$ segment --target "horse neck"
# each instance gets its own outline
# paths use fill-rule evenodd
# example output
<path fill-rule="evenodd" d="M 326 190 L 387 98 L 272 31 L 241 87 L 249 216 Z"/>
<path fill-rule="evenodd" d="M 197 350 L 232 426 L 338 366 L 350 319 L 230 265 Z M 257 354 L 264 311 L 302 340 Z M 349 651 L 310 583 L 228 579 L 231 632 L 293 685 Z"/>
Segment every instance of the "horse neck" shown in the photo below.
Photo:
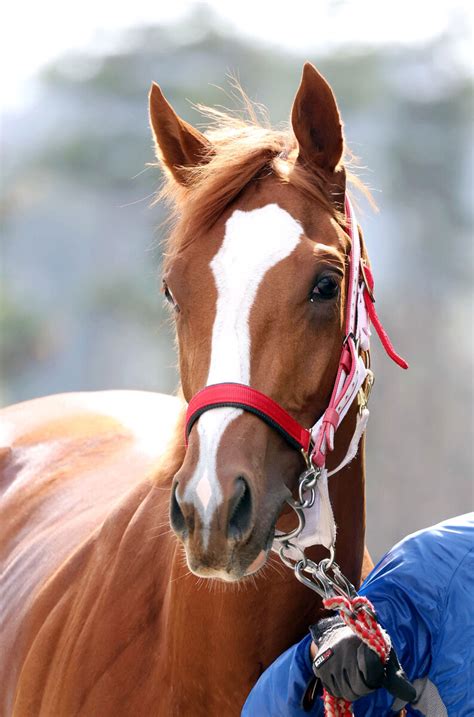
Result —
<path fill-rule="evenodd" d="M 317 619 L 321 606 L 319 598 L 294 578 L 293 573 L 272 556 L 268 567 L 241 585 L 226 585 L 198 579 L 187 569 L 181 547 L 168 526 L 169 493 L 172 479 L 184 456 L 182 424 L 177 427 L 176 437 L 153 477 L 137 485 L 114 509 L 98 531 L 91 536 L 45 586 L 37 608 L 41 612 L 43 605 L 58 604 L 60 594 L 63 611 L 56 610 L 49 624 L 52 635 L 63 634 L 60 629 L 65 610 L 71 617 L 63 637 L 74 650 L 75 658 L 64 661 L 51 697 L 77 699 L 77 673 L 86 663 L 89 684 L 100 683 L 104 675 L 124 687 L 117 694 L 117 701 L 126 691 L 130 706 L 129 713 L 151 713 L 160 704 L 160 714 L 234 715 L 263 669 L 287 648 L 306 634 L 309 625 Z M 359 455 L 348 467 L 330 479 L 333 504 L 338 526 L 337 558 L 347 576 L 357 583 L 360 576 L 364 537 L 363 457 Z M 325 557 L 325 550 L 313 549 L 309 554 L 314 559 Z"/>

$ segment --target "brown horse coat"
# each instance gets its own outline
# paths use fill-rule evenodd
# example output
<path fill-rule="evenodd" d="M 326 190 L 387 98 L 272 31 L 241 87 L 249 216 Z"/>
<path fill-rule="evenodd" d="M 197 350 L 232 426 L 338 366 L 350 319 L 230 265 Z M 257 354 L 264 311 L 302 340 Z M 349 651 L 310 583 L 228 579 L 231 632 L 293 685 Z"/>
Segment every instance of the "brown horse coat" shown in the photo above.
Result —
<path fill-rule="evenodd" d="M 41 715 L 45 717 L 157 715 L 237 715 L 248 691 L 260 673 L 285 647 L 302 635 L 317 613 L 317 601 L 282 565 L 241 585 L 208 585 L 189 574 L 177 540 L 168 527 L 168 488 L 182 456 L 177 455 L 176 446 L 181 440 L 180 402 L 178 398 L 142 392 L 116 391 L 53 396 L 20 404 L 2 411 L 2 437 L 7 445 L 2 454 L 0 529 L 2 630 L 0 675 L 2 714 L 23 717 Z M 364 539 L 359 510 L 354 502 L 353 522 L 340 530 L 341 554 L 347 536 Z M 172 437 L 175 420 L 179 428 L 172 452 L 163 456 L 165 444 Z M 359 568 L 352 567 L 351 576 L 356 579 Z"/>
<path fill-rule="evenodd" d="M 302 636 L 320 612 L 320 600 L 271 554 L 264 569 L 246 578 L 257 555 L 267 556 L 275 521 L 282 530 L 290 528 L 292 515 L 282 510 L 304 465 L 301 456 L 255 416 L 241 414 L 221 436 L 212 479 L 220 494 L 205 541 L 197 519 L 199 504 L 186 491 L 196 473 L 201 446 L 194 428 L 186 456 L 183 438 L 183 407 L 179 399 L 157 394 L 123 391 L 55 396 L 20 404 L 3 411 L 0 485 L 1 633 L 0 682 L 4 717 L 150 717 L 236 717 L 257 676 L 287 647 Z M 260 216 L 265 207 L 298 228 L 297 247 L 264 275 L 248 320 L 249 382 L 283 404 L 303 425 L 311 425 L 325 407 L 333 385 L 342 341 L 347 254 L 351 246 L 339 211 L 345 188 L 345 173 L 340 163 L 343 144 L 341 122 L 331 89 L 314 68 L 306 64 L 292 114 L 293 134 L 236 122 L 213 135 L 213 144 L 177 116 L 156 85 L 151 94 L 151 119 L 158 151 L 170 176 L 166 187 L 180 217 L 167 255 L 166 290 L 176 316 L 183 394 L 187 399 L 206 383 L 217 294 L 209 264 L 222 244 L 229 214 Z M 348 578 L 358 585 L 362 571 L 365 524 L 363 447 L 355 459 L 330 480 L 330 493 L 338 526 L 337 559 Z M 252 508 L 246 534 L 233 538 L 229 532 L 235 483 L 244 474 Z M 353 433 L 356 405 L 342 423 L 327 467 L 336 467 L 345 455 Z M 335 291 L 327 302 L 308 300 L 322 276 L 331 275 Z M 173 484 L 174 525 L 187 551 L 169 528 L 169 501 Z M 235 581 L 226 584 L 199 578 L 195 574 L 221 576 Z M 316 547 L 308 553 L 313 560 L 327 555 Z"/>

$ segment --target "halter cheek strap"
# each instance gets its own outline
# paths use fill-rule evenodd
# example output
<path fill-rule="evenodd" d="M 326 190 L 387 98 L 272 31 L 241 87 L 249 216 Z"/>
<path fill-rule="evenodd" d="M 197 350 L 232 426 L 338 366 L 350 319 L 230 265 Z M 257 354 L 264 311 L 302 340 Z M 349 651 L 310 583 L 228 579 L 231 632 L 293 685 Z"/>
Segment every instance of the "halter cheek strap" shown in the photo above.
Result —
<path fill-rule="evenodd" d="M 205 411 L 224 406 L 239 408 L 256 415 L 281 434 L 292 447 L 303 451 L 306 458 L 319 468 L 324 468 L 328 452 L 333 451 L 335 432 L 355 399 L 360 396 L 365 382 L 371 383 L 372 376 L 360 352 L 368 352 L 370 347 L 370 323 L 374 327 L 389 357 L 403 369 L 409 366 L 396 352 L 376 313 L 373 292 L 374 285 L 372 273 L 362 258 L 361 240 L 351 202 L 346 195 L 345 206 L 348 233 L 351 239 L 350 265 L 345 323 L 345 336 L 334 387 L 328 407 L 312 428 L 304 428 L 284 409 L 271 398 L 251 387 L 236 383 L 223 383 L 206 386 L 191 399 L 187 409 L 185 435 L 186 444 L 194 424 Z M 368 385 L 358 416 L 355 431 L 345 458 L 336 470 L 341 470 L 355 455 L 368 418 L 368 411 L 365 406 L 369 387 Z"/>

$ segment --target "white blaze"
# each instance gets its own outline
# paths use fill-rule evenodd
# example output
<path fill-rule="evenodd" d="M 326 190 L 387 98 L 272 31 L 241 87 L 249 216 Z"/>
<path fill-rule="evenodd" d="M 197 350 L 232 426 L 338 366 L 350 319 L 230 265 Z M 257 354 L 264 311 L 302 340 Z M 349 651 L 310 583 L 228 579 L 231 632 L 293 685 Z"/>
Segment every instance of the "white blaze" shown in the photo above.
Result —
<path fill-rule="evenodd" d="M 222 245 L 210 263 L 217 289 L 216 315 L 213 328 L 210 364 L 207 385 L 225 382 L 250 383 L 250 344 L 249 317 L 259 286 L 268 270 L 290 255 L 298 244 L 303 231 L 301 225 L 286 211 L 276 204 L 271 204 L 246 212 L 237 209 L 227 221 Z M 213 512 L 222 499 L 222 492 L 217 478 L 216 467 L 217 452 L 222 435 L 230 422 L 242 413 L 241 409 L 223 407 L 207 411 L 199 419 L 196 426 L 199 436 L 199 460 L 194 474 L 187 487 L 184 497 L 186 501 L 195 503 L 205 527 L 209 527 Z"/>

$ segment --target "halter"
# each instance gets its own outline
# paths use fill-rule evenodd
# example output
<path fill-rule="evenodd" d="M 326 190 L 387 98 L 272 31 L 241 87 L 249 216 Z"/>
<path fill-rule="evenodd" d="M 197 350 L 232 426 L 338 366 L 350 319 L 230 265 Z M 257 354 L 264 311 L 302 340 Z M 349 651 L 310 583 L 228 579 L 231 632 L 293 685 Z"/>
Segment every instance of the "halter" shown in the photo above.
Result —
<path fill-rule="evenodd" d="M 236 383 L 220 383 L 207 386 L 197 393 L 189 403 L 186 416 L 185 433 L 186 446 L 193 425 L 204 412 L 218 407 L 235 407 L 254 414 L 273 428 L 293 447 L 302 451 L 308 464 L 322 469 L 325 465 L 327 454 L 333 450 L 335 432 L 354 401 L 358 396 L 360 409 L 353 437 L 345 457 L 336 470 L 340 469 L 354 457 L 367 422 L 368 411 L 364 412 L 373 380 L 373 374 L 367 365 L 370 345 L 370 324 L 372 323 L 388 356 L 403 369 L 409 368 L 407 362 L 397 354 L 376 313 L 373 291 L 374 283 L 371 271 L 362 256 L 362 244 L 351 202 L 346 195 L 345 206 L 348 234 L 351 240 L 349 267 L 348 299 L 346 304 L 345 333 L 336 379 L 328 407 L 316 423 L 310 428 L 303 427 L 282 407 L 270 397 L 247 385 Z"/>

